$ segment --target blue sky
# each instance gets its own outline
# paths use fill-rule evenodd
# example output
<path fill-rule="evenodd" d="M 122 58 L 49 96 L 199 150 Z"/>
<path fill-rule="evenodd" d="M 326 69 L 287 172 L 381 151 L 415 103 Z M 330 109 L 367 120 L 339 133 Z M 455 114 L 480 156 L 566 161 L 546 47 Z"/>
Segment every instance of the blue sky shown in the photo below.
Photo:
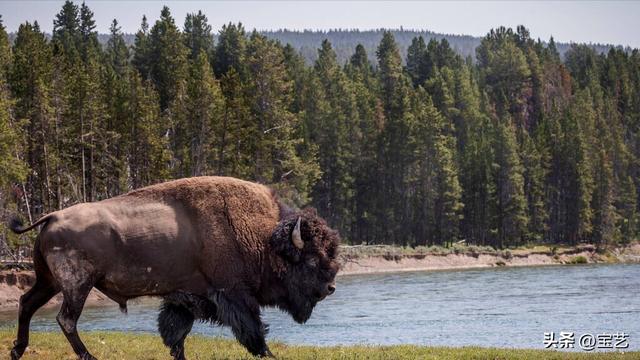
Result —
<path fill-rule="evenodd" d="M 117 18 L 125 32 L 133 33 L 138 29 L 142 15 L 146 14 L 151 23 L 156 20 L 163 5 L 168 5 L 179 25 L 183 24 L 185 14 L 202 9 L 216 32 L 223 23 L 242 21 L 248 29 L 317 29 L 350 28 L 368 29 L 379 28 L 406 28 L 425 29 L 443 33 L 483 36 L 490 28 L 502 25 L 514 27 L 521 23 L 529 28 L 533 37 L 545 40 L 552 35 L 559 41 L 612 43 L 640 47 L 640 2 L 632 1 L 465 1 L 300 1 L 96 1 L 86 0 L 87 4 L 94 11 L 99 32 L 106 32 L 112 19 Z M 51 32 L 53 17 L 60 9 L 63 1 L 1 1 L 0 10 L 5 26 L 11 31 L 15 31 L 21 22 L 37 20 L 45 31 Z"/>

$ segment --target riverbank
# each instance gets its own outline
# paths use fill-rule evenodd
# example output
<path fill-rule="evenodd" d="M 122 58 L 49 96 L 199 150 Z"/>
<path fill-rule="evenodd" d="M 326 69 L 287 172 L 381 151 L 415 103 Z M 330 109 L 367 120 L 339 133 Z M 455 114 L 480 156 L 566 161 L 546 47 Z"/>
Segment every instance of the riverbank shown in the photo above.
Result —
<path fill-rule="evenodd" d="M 31 270 L 21 270 L 11 269 L 0 271 L 0 311 L 17 311 L 20 296 L 32 287 L 35 281 L 35 273 Z M 93 289 L 87 299 L 87 304 L 99 306 L 105 305 L 116 304 L 103 294 L 97 290 Z M 58 294 L 48 302 L 45 306 L 50 307 L 58 306 L 62 301 L 62 294 Z"/>
<path fill-rule="evenodd" d="M 504 349 L 469 347 L 458 348 L 417 346 L 411 345 L 385 346 L 351 346 L 329 347 L 294 346 L 278 343 L 269 343 L 270 347 L 275 356 L 280 359 L 427 359 L 457 360 L 472 359 L 477 360 L 502 359 L 585 360 L 628 360 L 640 358 L 640 352 L 615 352 L 603 353 L 568 352 L 522 349 Z M 115 332 L 83 332 L 81 337 L 93 355 L 100 359 L 170 359 L 167 348 L 163 345 L 158 335 Z M 186 357 L 201 359 L 249 359 L 253 358 L 236 341 L 195 335 L 187 338 L 186 345 Z M 48 333 L 34 332 L 31 336 L 30 345 L 25 354 L 25 358 L 36 360 L 69 359 L 75 358 L 67 341 L 61 333 Z M 0 330 L 0 354 L 9 354 L 15 334 L 13 330 Z"/>
<path fill-rule="evenodd" d="M 340 254 L 341 267 L 340 276 L 397 272 L 444 270 L 502 267 L 603 263 L 617 263 L 640 262 L 640 243 L 635 243 L 629 246 L 605 251 L 597 251 L 593 245 L 582 245 L 574 247 L 554 247 L 544 246 L 499 250 L 488 247 L 466 246 L 458 244 L 452 247 L 427 247 L 407 248 L 392 246 L 342 246 Z M 35 280 L 33 271 L 21 269 L 0 269 L 0 311 L 17 311 L 20 296 L 32 286 Z M 93 289 L 87 300 L 87 304 L 92 306 L 117 305 L 96 289 Z M 61 304 L 62 298 L 60 293 L 45 306 L 52 307 Z"/>
<path fill-rule="evenodd" d="M 340 275 L 351 275 L 415 271 L 444 270 L 499 267 L 558 265 L 606 263 L 629 263 L 640 262 L 640 243 L 635 243 L 628 246 L 602 251 L 597 250 L 595 246 L 588 244 L 584 244 L 572 247 L 562 247 L 540 246 L 498 250 L 488 247 L 457 245 L 448 248 L 440 247 L 425 247 L 407 248 L 391 246 L 342 246 L 340 255 L 342 265 Z"/>

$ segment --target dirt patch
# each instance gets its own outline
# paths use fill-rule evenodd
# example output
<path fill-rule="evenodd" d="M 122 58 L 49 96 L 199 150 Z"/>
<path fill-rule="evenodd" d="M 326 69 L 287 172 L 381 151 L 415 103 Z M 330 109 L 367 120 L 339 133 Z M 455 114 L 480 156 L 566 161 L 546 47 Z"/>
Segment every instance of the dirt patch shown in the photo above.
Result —
<path fill-rule="evenodd" d="M 636 243 L 629 246 L 623 249 L 616 249 L 613 254 L 623 261 L 628 262 L 640 262 L 640 243 Z"/>

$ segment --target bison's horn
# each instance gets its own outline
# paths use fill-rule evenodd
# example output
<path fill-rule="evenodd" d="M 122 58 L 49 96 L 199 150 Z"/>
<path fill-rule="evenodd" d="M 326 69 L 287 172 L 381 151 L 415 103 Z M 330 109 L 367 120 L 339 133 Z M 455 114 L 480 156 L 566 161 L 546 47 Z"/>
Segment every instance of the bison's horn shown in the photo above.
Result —
<path fill-rule="evenodd" d="M 301 237 L 300 226 L 301 222 L 301 218 L 299 216 L 296 223 L 296 224 L 292 233 L 292 241 L 296 248 L 301 249 L 304 247 L 304 243 Z"/>

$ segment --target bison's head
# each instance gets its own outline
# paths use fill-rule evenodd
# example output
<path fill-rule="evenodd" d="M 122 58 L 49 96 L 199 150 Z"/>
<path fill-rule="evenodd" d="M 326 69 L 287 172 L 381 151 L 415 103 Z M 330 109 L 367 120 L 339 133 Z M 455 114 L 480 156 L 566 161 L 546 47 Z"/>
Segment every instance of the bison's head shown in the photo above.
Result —
<path fill-rule="evenodd" d="M 275 305 L 290 313 L 297 322 L 302 323 L 307 322 L 316 303 L 335 292 L 335 278 L 339 265 L 336 259 L 340 239 L 338 233 L 330 228 L 323 219 L 319 217 L 314 209 L 306 209 L 299 212 L 293 212 L 284 217 L 278 224 L 272 235 L 270 242 L 271 249 L 277 258 L 276 272 L 283 293 L 275 301 Z"/>

